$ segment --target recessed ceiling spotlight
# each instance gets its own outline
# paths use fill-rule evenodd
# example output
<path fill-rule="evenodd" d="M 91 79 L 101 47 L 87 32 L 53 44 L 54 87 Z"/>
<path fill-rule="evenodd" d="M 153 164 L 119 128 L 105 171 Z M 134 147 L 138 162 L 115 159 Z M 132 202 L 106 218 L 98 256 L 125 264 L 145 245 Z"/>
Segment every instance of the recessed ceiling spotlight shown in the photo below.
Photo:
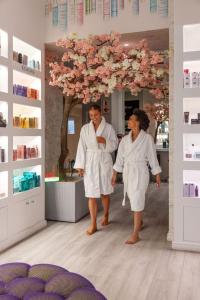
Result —
<path fill-rule="evenodd" d="M 124 46 L 127 47 L 130 45 L 127 43 L 125 43 Z"/>

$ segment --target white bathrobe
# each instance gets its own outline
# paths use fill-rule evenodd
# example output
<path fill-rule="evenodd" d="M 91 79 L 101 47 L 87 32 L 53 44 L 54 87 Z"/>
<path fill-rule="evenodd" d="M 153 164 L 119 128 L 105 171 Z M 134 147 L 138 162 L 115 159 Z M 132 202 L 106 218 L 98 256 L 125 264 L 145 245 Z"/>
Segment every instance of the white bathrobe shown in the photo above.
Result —
<path fill-rule="evenodd" d="M 123 172 L 124 190 L 124 197 L 122 205 L 125 205 L 125 198 L 127 193 L 130 202 L 132 211 L 143 211 L 145 204 L 145 195 L 149 182 L 149 175 L 148 162 L 150 166 L 152 174 L 155 175 L 161 172 L 161 169 L 158 162 L 157 158 L 155 145 L 153 139 L 151 135 L 142 130 L 141 130 L 138 136 L 134 142 L 132 140 L 132 134 L 131 132 L 121 140 L 119 147 L 116 162 L 114 166 L 114 170 L 118 172 Z"/>
<path fill-rule="evenodd" d="M 112 126 L 106 122 L 104 117 L 102 117 L 102 120 L 96 132 L 92 121 L 88 124 L 84 125 L 81 130 L 79 142 L 77 151 L 76 160 L 74 168 L 76 169 L 80 168 L 85 170 L 84 179 L 85 193 L 86 197 L 95 198 L 99 198 L 102 194 L 107 195 L 113 192 L 113 188 L 111 184 L 113 165 L 111 153 L 117 149 L 118 145 L 118 140 L 115 132 Z M 97 143 L 96 138 L 99 136 L 104 137 L 106 141 L 106 145 Z"/>

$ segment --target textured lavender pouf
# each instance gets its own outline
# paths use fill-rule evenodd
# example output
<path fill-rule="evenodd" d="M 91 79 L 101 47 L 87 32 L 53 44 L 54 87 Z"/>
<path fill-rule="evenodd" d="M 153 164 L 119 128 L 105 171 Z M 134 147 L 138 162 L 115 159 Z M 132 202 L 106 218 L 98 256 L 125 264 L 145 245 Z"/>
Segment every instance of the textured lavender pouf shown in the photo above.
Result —
<path fill-rule="evenodd" d="M 31 266 L 24 263 L 8 263 L 0 266 L 0 300 L 17 300 L 21 299 L 28 300 L 62 300 L 66 299 L 71 300 L 107 300 L 102 294 L 95 290 L 94 286 L 85 278 L 77 274 L 72 273 L 61 267 L 48 264 L 40 264 Z"/>

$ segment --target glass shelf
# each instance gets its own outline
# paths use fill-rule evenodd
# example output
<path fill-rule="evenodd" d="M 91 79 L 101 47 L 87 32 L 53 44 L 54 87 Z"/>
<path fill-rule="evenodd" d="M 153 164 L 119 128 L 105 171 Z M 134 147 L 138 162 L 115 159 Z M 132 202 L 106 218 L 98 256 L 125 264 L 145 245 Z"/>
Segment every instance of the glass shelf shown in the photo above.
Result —
<path fill-rule="evenodd" d="M 27 74 L 25 73 L 14 70 L 13 73 L 13 93 L 16 95 L 23 96 L 23 97 L 32 99 L 37 100 L 41 100 L 41 79 Z"/>
<path fill-rule="evenodd" d="M 40 108 L 29 106 L 22 105 L 14 103 L 13 106 L 13 126 L 17 128 L 21 128 L 41 129 L 41 108 Z M 26 123 L 25 121 L 26 118 Z M 23 126 L 22 124 L 23 122 Z"/>
<path fill-rule="evenodd" d="M 30 159 L 41 158 L 41 136 L 14 136 L 13 139 L 13 160 L 25 160 Z"/>
<path fill-rule="evenodd" d="M 183 134 L 183 153 L 184 161 L 200 161 L 200 134 L 192 133 L 190 134 Z"/>
<path fill-rule="evenodd" d="M 0 101 L 0 128 L 5 128 L 7 126 L 8 122 L 8 104 L 6 102 L 2 101 Z"/>
<path fill-rule="evenodd" d="M 38 166 L 26 167 L 28 168 L 15 169 L 13 172 L 13 193 L 14 195 L 31 190 L 39 188 L 41 184 L 41 165 L 36 165 Z"/>
<path fill-rule="evenodd" d="M 2 172 L 0 172 L 0 200 L 4 198 L 8 197 L 8 172 L 6 171 Z"/>
<path fill-rule="evenodd" d="M 31 68 L 35 70 L 41 70 L 41 51 L 38 49 L 25 42 L 21 40 L 16 37 L 13 37 L 13 56 L 18 54 L 22 55 L 22 60 L 24 55 L 25 56 L 27 63 L 23 63 L 23 65 L 26 65 Z M 33 64 L 35 60 L 36 66 L 34 69 Z M 37 62 L 39 62 L 39 66 L 38 68 Z"/>
<path fill-rule="evenodd" d="M 200 32 L 200 24 L 192 24 L 188 25 L 184 25 L 183 28 L 183 51 L 185 52 L 200 51 L 200 40 L 199 36 Z"/>
<path fill-rule="evenodd" d="M 200 98 L 184 98 L 183 101 L 183 120 L 184 124 L 193 125 L 200 124 Z"/>
<path fill-rule="evenodd" d="M 8 93 L 8 68 L 6 66 L 0 65 L 0 92 Z"/>
<path fill-rule="evenodd" d="M 6 58 L 8 58 L 8 34 L 4 31 L 1 29 L 0 30 L 0 56 L 2 56 Z"/>
<path fill-rule="evenodd" d="M 190 198 L 200 198 L 200 171 L 198 170 L 184 170 L 183 173 L 183 197 Z"/>
<path fill-rule="evenodd" d="M 0 136 L 0 164 L 3 163 L 8 162 L 8 137 L 6 136 Z"/>

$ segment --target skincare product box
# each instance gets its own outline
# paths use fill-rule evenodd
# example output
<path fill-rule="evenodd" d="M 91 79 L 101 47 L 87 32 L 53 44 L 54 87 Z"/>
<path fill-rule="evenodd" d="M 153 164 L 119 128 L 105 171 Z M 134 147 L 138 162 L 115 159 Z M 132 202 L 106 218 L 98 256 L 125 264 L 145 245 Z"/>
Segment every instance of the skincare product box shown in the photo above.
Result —
<path fill-rule="evenodd" d="M 36 175 L 38 174 L 35 172 L 23 172 L 23 175 L 21 176 L 14 176 L 13 179 L 13 193 L 17 193 L 26 191 L 40 186 L 40 175 Z"/>
<path fill-rule="evenodd" d="M 198 185 L 197 185 L 193 183 L 185 183 L 183 186 L 183 197 L 190 197 L 192 198 L 199 197 L 199 189 Z"/>

